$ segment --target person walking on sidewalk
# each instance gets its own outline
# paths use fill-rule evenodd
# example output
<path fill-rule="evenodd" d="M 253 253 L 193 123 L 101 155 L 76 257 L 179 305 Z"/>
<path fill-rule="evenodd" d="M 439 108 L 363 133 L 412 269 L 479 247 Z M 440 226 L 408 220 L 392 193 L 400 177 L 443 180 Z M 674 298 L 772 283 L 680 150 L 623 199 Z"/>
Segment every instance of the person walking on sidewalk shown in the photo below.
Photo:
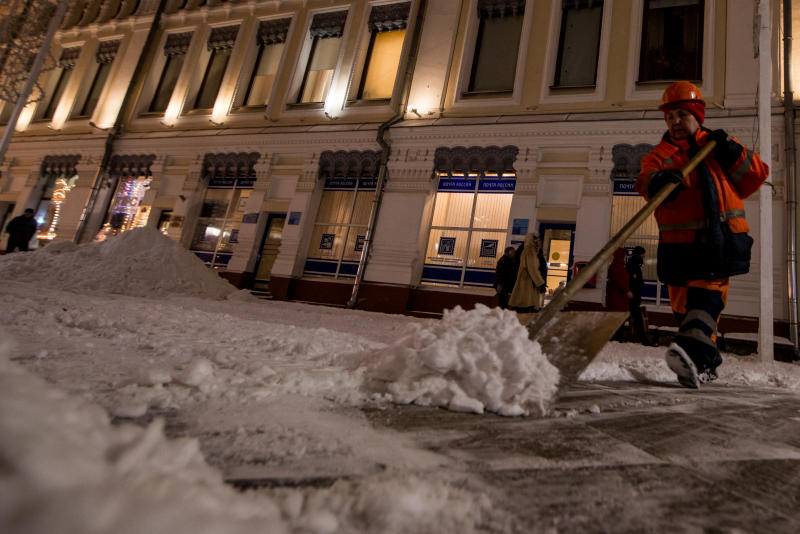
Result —
<path fill-rule="evenodd" d="M 644 248 L 640 246 L 636 246 L 633 250 L 632 256 L 628 259 L 625 267 L 628 275 L 628 307 L 630 314 L 630 319 L 635 334 L 640 343 L 646 346 L 653 346 L 654 344 L 648 337 L 647 333 L 644 326 L 644 317 L 641 302 L 644 285 L 642 269 L 643 263 L 643 257 L 646 252 Z"/>
<path fill-rule="evenodd" d="M 13 252 L 16 248 L 20 251 L 29 251 L 29 243 L 36 231 L 38 226 L 34 216 L 34 210 L 27 207 L 22 215 L 17 216 L 10 221 L 6 227 L 6 231 L 9 235 L 6 251 L 7 254 Z"/>
<path fill-rule="evenodd" d="M 517 274 L 515 261 L 514 257 L 516 250 L 513 246 L 508 246 L 496 265 L 494 287 L 498 296 L 499 307 L 503 309 L 507 309 L 510 296 L 514 286 Z"/>
<path fill-rule="evenodd" d="M 768 177 L 769 169 L 757 154 L 720 129 L 711 130 L 704 127 L 705 103 L 698 88 L 688 81 L 678 81 L 665 88 L 659 109 L 664 112 L 667 130 L 661 141 L 641 162 L 641 171 L 635 183 L 636 190 L 648 200 L 669 183 L 679 185 L 654 212 L 659 229 L 657 268 L 659 279 L 668 285 L 670 304 L 680 329 L 664 358 L 682 386 L 698 389 L 700 383 L 717 378 L 716 369 L 723 362 L 715 343 L 717 322 L 727 300 L 730 276 L 746 274 L 749 270 L 752 243 L 742 200 L 755 192 Z M 717 143 L 711 154 L 684 179 L 680 170 L 711 139 Z"/>
<path fill-rule="evenodd" d="M 538 311 L 541 307 L 542 295 L 546 289 L 545 281 L 539 268 L 539 236 L 534 233 L 528 233 L 524 239 L 519 269 L 513 291 L 508 304 L 519 312 L 531 312 Z"/>

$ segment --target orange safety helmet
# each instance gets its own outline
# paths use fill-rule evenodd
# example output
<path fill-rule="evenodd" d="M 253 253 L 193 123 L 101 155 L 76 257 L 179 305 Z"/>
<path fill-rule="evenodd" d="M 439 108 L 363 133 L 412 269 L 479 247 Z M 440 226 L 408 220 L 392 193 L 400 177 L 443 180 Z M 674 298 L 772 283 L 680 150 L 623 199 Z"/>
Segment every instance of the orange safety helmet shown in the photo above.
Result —
<path fill-rule="evenodd" d="M 665 89 L 662 98 L 662 103 L 658 109 L 663 111 L 671 104 L 679 102 L 698 102 L 705 106 L 700 90 L 693 84 L 687 81 L 679 81 L 673 83 Z"/>

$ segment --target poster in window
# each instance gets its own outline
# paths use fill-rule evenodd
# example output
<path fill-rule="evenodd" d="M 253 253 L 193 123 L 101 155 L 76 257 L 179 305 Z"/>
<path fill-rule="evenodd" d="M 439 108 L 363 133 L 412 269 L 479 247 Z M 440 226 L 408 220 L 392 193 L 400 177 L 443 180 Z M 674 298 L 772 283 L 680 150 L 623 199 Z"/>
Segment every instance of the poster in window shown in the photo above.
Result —
<path fill-rule="evenodd" d="M 238 243 L 238 239 L 239 229 L 232 229 L 230 234 L 229 243 Z"/>
<path fill-rule="evenodd" d="M 365 235 L 357 235 L 356 238 L 354 250 L 357 251 L 363 251 L 365 239 Z"/>
<path fill-rule="evenodd" d="M 319 248 L 321 250 L 332 250 L 334 244 L 335 234 L 323 233 L 321 237 Z"/>
<path fill-rule="evenodd" d="M 481 242 L 480 253 L 480 257 L 489 257 L 493 258 L 497 256 L 498 240 L 482 239 Z"/>
<path fill-rule="evenodd" d="M 452 237 L 440 237 L 438 252 L 441 255 L 453 255 L 454 253 L 456 238 Z"/>
<path fill-rule="evenodd" d="M 301 216 L 301 212 L 290 212 L 288 220 L 288 224 L 291 225 L 299 225 Z"/>
<path fill-rule="evenodd" d="M 512 235 L 526 235 L 528 232 L 529 223 L 529 219 L 514 219 L 512 227 Z"/>

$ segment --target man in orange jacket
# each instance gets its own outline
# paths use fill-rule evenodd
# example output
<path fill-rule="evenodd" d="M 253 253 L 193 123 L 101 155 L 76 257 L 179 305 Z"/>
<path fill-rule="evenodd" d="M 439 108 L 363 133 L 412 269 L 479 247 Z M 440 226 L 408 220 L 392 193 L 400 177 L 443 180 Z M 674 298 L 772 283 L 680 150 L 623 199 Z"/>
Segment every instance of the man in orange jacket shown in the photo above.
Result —
<path fill-rule="evenodd" d="M 641 162 L 641 172 L 635 184 L 637 191 L 649 200 L 666 184 L 680 184 L 654 213 L 659 226 L 658 275 L 668 286 L 671 307 L 679 325 L 679 331 L 666 353 L 666 361 L 682 386 L 693 388 L 717 377 L 716 369 L 723 362 L 716 347 L 716 323 L 726 303 L 730 276 L 748 273 L 752 242 L 742 200 L 755 192 L 768 177 L 769 169 L 759 156 L 722 130 L 710 130 L 702 126 L 705 114 L 705 103 L 699 90 L 687 80 L 672 83 L 665 91 L 659 109 L 663 111 L 668 129 L 661 141 Z M 717 142 L 713 151 L 685 180 L 680 171 L 709 139 Z"/>

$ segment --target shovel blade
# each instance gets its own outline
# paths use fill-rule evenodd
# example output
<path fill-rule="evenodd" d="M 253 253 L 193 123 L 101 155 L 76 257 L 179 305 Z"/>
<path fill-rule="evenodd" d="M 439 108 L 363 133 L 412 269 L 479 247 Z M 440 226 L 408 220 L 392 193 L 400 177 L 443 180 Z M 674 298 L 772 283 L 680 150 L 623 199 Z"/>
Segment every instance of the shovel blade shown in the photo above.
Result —
<path fill-rule="evenodd" d="M 531 331 L 531 323 L 538 314 L 518 314 L 521 324 L 528 326 L 530 339 L 537 341 L 546 357 L 561 373 L 559 390 L 576 381 L 580 375 L 602 349 L 628 316 L 628 312 L 588 311 L 560 312 L 536 332 Z"/>

